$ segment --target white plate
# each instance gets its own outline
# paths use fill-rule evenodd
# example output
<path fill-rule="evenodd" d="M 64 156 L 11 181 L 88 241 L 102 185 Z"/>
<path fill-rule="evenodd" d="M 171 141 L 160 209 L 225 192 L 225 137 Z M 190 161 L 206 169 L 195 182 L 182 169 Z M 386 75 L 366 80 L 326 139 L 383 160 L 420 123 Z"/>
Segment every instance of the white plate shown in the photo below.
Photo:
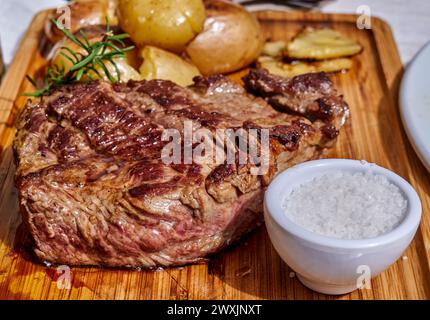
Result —
<path fill-rule="evenodd" d="M 400 88 L 399 100 L 401 117 L 407 134 L 416 152 L 426 167 L 430 172 L 430 80 L 430 41 L 415 57 L 408 66 L 404 74 Z"/>

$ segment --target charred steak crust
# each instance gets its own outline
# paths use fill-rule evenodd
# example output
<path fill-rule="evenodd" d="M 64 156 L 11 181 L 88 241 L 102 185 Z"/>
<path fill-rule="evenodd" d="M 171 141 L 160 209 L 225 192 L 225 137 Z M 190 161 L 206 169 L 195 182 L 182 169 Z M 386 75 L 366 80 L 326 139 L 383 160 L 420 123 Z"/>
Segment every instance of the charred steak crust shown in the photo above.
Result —
<path fill-rule="evenodd" d="M 289 79 L 269 74 L 265 69 L 253 69 L 243 79 L 246 89 L 250 92 L 258 96 L 264 97 L 269 104 L 281 111 L 304 116 L 320 128 L 322 133 L 326 136 L 328 140 L 333 140 L 338 134 L 340 129 L 343 125 L 349 115 L 349 108 L 342 96 L 337 94 L 336 90 L 333 86 L 331 81 L 325 73 L 312 73 L 300 75 Z"/>
<path fill-rule="evenodd" d="M 330 80 L 323 74 L 308 75 L 285 79 L 271 75 L 263 70 L 252 70 L 245 80 L 247 90 L 221 76 L 197 77 L 193 86 L 184 88 L 164 80 L 132 81 L 125 84 L 110 84 L 103 82 L 65 86 L 37 103 L 29 102 L 20 117 L 14 147 L 17 166 L 16 181 L 24 223 L 34 241 L 34 251 L 40 259 L 54 263 L 74 265 L 101 265 L 113 267 L 148 267 L 181 265 L 199 261 L 234 241 L 257 226 L 261 222 L 262 200 L 265 187 L 277 172 L 297 163 L 319 157 L 324 149 L 333 143 L 348 114 L 347 105 L 332 87 Z M 162 140 L 163 129 L 174 128 L 184 135 L 184 121 L 192 121 L 193 130 L 204 128 L 215 134 L 217 129 L 269 129 L 270 160 L 267 172 L 260 176 L 251 174 L 250 166 L 239 162 L 218 164 L 194 159 L 192 163 L 165 164 L 161 159 L 161 151 L 168 142 Z M 237 156 L 241 151 L 238 147 L 235 151 Z"/>

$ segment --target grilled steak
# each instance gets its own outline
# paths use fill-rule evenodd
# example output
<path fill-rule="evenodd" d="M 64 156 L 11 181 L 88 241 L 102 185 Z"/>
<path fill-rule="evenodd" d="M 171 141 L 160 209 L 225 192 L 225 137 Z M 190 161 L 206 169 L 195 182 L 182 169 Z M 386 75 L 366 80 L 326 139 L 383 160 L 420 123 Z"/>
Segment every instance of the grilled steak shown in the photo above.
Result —
<path fill-rule="evenodd" d="M 14 146 L 17 164 L 16 181 L 24 224 L 32 238 L 36 255 L 42 260 L 60 264 L 79 265 L 100 265 L 114 267 L 150 267 L 180 265 L 200 261 L 210 254 L 216 252 L 256 227 L 262 220 L 262 202 L 264 189 L 277 172 L 300 162 L 319 157 L 326 148 L 332 145 L 348 113 L 347 105 L 332 87 L 330 80 L 323 74 L 310 74 L 289 79 L 275 77 L 262 70 L 252 70 L 244 80 L 248 91 L 222 76 L 197 77 L 193 86 L 184 88 L 163 80 L 144 81 L 113 85 L 103 82 L 64 86 L 37 103 L 28 103 L 20 118 Z M 259 150 L 268 153 L 268 169 L 257 176 L 251 169 L 262 165 L 255 162 L 241 163 L 237 160 L 243 151 L 239 145 L 233 144 L 234 162 L 207 162 L 206 151 L 200 158 L 184 161 L 185 144 L 180 144 L 181 161 L 170 163 L 162 160 L 163 151 L 171 141 L 164 138 L 165 129 L 176 129 L 180 137 L 185 140 L 184 122 L 190 124 L 193 133 L 202 132 L 218 137 L 220 128 L 248 132 L 252 129 L 262 136 L 263 129 L 269 132 L 267 151 Z M 215 152 L 226 153 L 227 149 L 214 143 Z"/>

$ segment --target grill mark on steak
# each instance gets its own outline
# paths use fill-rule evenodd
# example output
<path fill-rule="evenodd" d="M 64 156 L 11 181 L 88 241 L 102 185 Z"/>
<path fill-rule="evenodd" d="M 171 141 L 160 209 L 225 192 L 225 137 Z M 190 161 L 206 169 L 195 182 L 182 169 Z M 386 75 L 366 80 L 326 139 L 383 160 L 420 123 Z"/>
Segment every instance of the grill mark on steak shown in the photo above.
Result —
<path fill-rule="evenodd" d="M 36 106 L 35 105 L 34 110 L 36 112 L 32 115 L 27 116 L 32 118 L 30 122 L 28 118 L 23 129 L 33 133 L 38 132 L 43 123 L 46 121 L 46 115 L 42 112 L 44 111 L 42 107 Z M 40 113 L 35 110 L 40 109 Z"/>
<path fill-rule="evenodd" d="M 41 151 L 44 155 L 46 151 L 50 149 L 57 153 L 58 156 L 62 158 L 62 160 L 66 161 L 69 159 L 76 159 L 79 151 L 77 149 L 77 143 L 74 142 L 74 132 L 70 129 L 59 126 L 55 126 L 49 133 L 47 140 L 47 145 L 42 144 L 46 147 L 41 149 Z"/>
<path fill-rule="evenodd" d="M 133 197 L 151 196 L 167 194 L 167 193 L 171 192 L 172 189 L 176 188 L 181 179 L 178 177 L 174 177 L 173 179 L 167 182 L 159 183 L 147 184 L 143 184 L 139 186 L 133 188 L 129 190 L 129 194 Z"/>
<path fill-rule="evenodd" d="M 102 265 L 114 267 L 148 267 L 180 265 L 200 261 L 210 254 L 218 251 L 254 228 L 260 223 L 264 188 L 278 171 L 302 161 L 318 157 L 323 149 L 332 145 L 347 114 L 347 106 L 324 75 L 282 79 L 261 71 L 250 71 L 247 88 L 262 98 L 252 95 L 223 76 L 197 77 L 193 86 L 184 88 L 163 80 L 141 81 L 113 84 L 98 82 L 65 86 L 37 104 L 28 103 L 19 121 L 14 147 L 17 165 L 16 180 L 23 217 L 33 239 L 35 252 L 40 259 L 56 263 L 74 265 Z M 251 164 L 239 164 L 239 146 L 235 143 L 235 164 L 220 164 L 199 162 L 166 165 L 161 160 L 161 149 L 167 142 L 161 141 L 161 133 L 166 128 L 177 128 L 183 137 L 183 123 L 187 120 L 192 121 L 194 130 L 205 128 L 215 133 L 218 128 L 243 129 L 269 129 L 270 141 L 270 162 L 268 172 L 262 176 L 253 176 L 250 172 Z M 282 111 L 274 110 L 263 98 Z M 220 151 L 227 152 L 221 146 L 217 145 Z"/>
<path fill-rule="evenodd" d="M 85 95 L 79 95 L 80 99 L 74 99 L 68 103 L 65 103 L 61 96 L 57 99 L 51 100 L 48 106 L 48 112 L 55 115 L 60 119 L 65 119 L 71 122 L 71 124 L 83 132 L 88 138 L 92 145 L 99 151 L 125 159 L 132 159 L 137 160 L 147 158 L 151 158 L 157 155 L 165 144 L 161 140 L 162 128 L 152 123 L 147 122 L 144 118 L 131 111 L 126 102 L 122 101 L 117 101 L 103 88 L 93 92 L 89 92 Z M 58 99 L 64 102 L 58 105 Z"/>
<path fill-rule="evenodd" d="M 164 171 L 162 165 L 158 163 L 149 163 L 146 161 L 140 161 L 133 165 L 130 171 L 130 175 L 142 181 L 147 181 L 156 180 L 162 178 L 163 176 Z"/>
<path fill-rule="evenodd" d="M 217 112 L 208 113 L 197 106 L 191 106 L 190 108 L 186 108 L 178 110 L 173 110 L 166 113 L 176 115 L 179 117 L 184 117 L 190 120 L 196 121 L 203 126 L 214 129 L 222 122 L 222 115 Z M 229 119 L 224 119 L 227 120 Z"/>
<path fill-rule="evenodd" d="M 182 88 L 174 83 L 170 81 L 166 80 L 154 80 L 152 81 L 147 81 L 141 82 L 135 81 L 131 81 L 126 85 L 132 88 L 136 88 L 136 92 L 144 93 L 148 95 L 157 103 L 163 107 L 167 108 L 172 107 L 177 107 L 178 105 L 187 106 L 191 106 L 194 102 L 185 95 Z"/>

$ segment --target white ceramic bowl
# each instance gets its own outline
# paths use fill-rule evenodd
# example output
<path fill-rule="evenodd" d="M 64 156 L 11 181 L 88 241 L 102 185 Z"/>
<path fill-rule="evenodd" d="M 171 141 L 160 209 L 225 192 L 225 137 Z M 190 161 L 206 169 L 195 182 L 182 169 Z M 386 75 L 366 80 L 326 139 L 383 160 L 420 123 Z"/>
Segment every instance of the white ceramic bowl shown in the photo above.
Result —
<path fill-rule="evenodd" d="M 356 290 L 364 277 L 369 276 L 374 277 L 394 263 L 402 254 L 412 240 L 420 223 L 421 215 L 421 202 L 415 190 L 406 180 L 389 170 L 376 165 L 362 161 L 343 159 L 326 159 L 306 162 L 291 168 L 279 174 L 270 184 L 265 194 L 264 206 L 266 226 L 271 240 L 276 250 L 281 257 L 296 273 L 300 281 L 312 290 L 327 294 L 343 294 Z M 314 178 L 334 171 L 353 172 L 370 172 L 383 175 L 392 183 L 398 186 L 407 200 L 408 204 L 406 217 L 396 228 L 385 234 L 374 238 L 355 240 L 346 240 L 323 236 L 309 231 L 291 221 L 285 214 L 283 207 L 284 200 L 297 186 Z"/>
<path fill-rule="evenodd" d="M 430 42 L 424 46 L 411 62 L 404 73 L 400 88 L 399 99 L 400 112 L 405 130 L 415 150 L 430 173 L 430 92 L 428 88 L 428 75 L 430 71 Z"/>

